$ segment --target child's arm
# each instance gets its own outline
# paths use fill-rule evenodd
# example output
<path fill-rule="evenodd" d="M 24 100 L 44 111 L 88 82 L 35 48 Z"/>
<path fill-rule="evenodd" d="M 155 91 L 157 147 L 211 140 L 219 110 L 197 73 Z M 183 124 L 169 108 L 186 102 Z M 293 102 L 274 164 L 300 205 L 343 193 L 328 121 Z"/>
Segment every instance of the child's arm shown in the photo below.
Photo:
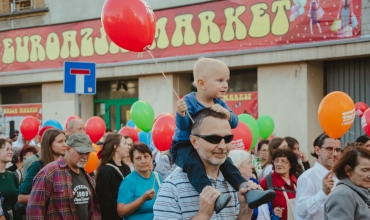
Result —
<path fill-rule="evenodd" d="M 212 110 L 226 114 L 232 129 L 236 128 L 238 124 L 238 118 L 234 113 L 223 100 L 220 100 L 219 104 L 214 104 L 211 108 Z M 218 109 L 220 110 L 217 110 Z"/>
<path fill-rule="evenodd" d="M 183 98 L 177 101 L 177 107 L 176 122 L 176 126 L 181 130 L 185 130 L 189 129 L 190 125 L 190 120 L 188 116 L 186 114 L 187 109 L 188 111 L 188 107 L 186 103 L 184 98 Z"/>

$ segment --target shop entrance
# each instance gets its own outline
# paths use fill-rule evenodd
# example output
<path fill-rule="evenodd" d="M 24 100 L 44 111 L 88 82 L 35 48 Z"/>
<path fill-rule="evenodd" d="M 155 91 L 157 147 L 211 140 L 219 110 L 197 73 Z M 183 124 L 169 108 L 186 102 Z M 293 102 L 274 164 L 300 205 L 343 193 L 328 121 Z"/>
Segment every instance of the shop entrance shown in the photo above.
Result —
<path fill-rule="evenodd" d="M 104 119 L 107 128 L 118 131 L 124 126 L 125 126 L 128 120 L 130 120 L 130 111 L 132 104 L 138 100 L 137 98 L 130 98 L 126 99 L 96 100 L 94 101 L 95 109 L 95 113 L 94 115 L 98 116 Z"/>
<path fill-rule="evenodd" d="M 138 99 L 138 80 L 119 80 L 117 81 L 109 81 L 97 82 L 97 93 L 94 98 L 94 115 L 102 118 L 106 122 L 106 127 L 114 131 L 119 131 L 122 127 L 126 125 L 127 121 L 130 120 L 130 111 L 131 107 Z"/>

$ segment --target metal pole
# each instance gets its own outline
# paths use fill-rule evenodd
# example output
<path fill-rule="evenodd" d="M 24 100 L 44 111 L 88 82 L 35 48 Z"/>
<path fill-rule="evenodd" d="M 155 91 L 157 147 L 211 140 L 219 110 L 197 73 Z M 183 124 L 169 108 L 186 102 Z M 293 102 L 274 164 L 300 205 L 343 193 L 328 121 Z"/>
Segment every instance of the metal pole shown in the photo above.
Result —
<path fill-rule="evenodd" d="M 78 116 L 81 117 L 82 117 L 81 112 L 81 94 L 78 94 Z"/>

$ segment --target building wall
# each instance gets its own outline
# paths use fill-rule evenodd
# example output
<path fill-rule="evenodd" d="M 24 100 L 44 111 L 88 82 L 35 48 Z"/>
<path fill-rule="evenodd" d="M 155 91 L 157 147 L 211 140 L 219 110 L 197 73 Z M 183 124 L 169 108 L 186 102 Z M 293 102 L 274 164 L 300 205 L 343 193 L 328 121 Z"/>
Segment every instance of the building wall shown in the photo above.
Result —
<path fill-rule="evenodd" d="M 43 121 L 50 119 L 55 119 L 61 123 L 64 123 L 67 117 L 71 115 L 78 115 L 78 105 L 77 96 L 72 94 L 67 94 L 63 93 L 63 83 L 58 82 L 56 83 L 46 83 L 42 84 L 42 101 L 43 117 Z M 93 116 L 93 96 L 82 96 L 82 112 L 82 118 L 85 122 L 89 118 Z M 62 124 L 63 128 L 66 125 Z"/>
<path fill-rule="evenodd" d="M 84 1 L 68 0 L 59 1 L 51 0 L 45 0 L 45 6 L 49 8 L 49 12 L 45 14 L 41 15 L 34 16 L 30 16 L 19 18 L 12 20 L 8 20 L 8 19 L 0 21 L 0 31 L 3 30 L 16 29 L 36 26 L 57 24 L 87 20 L 95 19 L 99 19 L 101 16 L 101 11 L 106 0 L 89 0 L 88 2 Z M 178 7 L 186 5 L 197 4 L 205 2 L 216 1 L 214 0 L 188 0 L 184 1 L 162 0 L 147 0 L 150 6 L 155 10 L 163 9 L 167 8 Z"/>
<path fill-rule="evenodd" d="M 314 62 L 312 63 L 302 62 L 262 66 L 258 67 L 258 99 L 259 115 L 267 114 L 274 118 L 275 126 L 274 134 L 279 137 L 291 136 L 296 138 L 300 143 L 300 147 L 308 156 L 312 149 L 312 144 L 314 139 L 322 132 L 317 117 L 317 109 L 324 94 L 323 87 L 323 67 L 321 62 Z"/>

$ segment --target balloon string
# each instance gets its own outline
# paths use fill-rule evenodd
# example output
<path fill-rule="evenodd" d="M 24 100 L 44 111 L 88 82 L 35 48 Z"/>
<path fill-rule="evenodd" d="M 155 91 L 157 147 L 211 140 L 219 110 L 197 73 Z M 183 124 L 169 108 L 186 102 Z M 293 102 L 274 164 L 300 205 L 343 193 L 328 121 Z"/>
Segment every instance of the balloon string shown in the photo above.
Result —
<path fill-rule="evenodd" d="M 166 76 L 161 68 L 157 62 L 155 58 L 152 54 L 150 50 L 147 50 L 148 52 L 151 56 L 160 70 L 162 74 L 167 81 L 168 83 L 171 87 L 174 93 L 179 100 L 180 100 L 180 99 L 177 93 L 171 83 Z M 194 121 L 190 115 L 188 111 L 186 111 L 186 112 L 191 120 L 192 122 L 193 124 L 194 122 Z"/>

